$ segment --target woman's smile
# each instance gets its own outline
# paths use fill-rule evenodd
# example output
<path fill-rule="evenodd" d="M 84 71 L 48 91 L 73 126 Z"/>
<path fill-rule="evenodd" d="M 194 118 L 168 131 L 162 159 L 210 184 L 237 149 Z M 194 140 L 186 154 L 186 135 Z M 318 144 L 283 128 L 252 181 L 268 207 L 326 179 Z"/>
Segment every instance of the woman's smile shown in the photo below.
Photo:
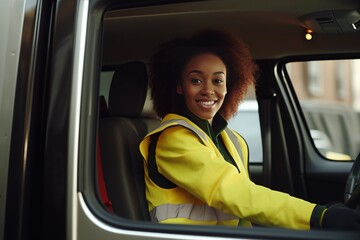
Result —
<path fill-rule="evenodd" d="M 215 100 L 197 100 L 197 101 L 202 107 L 209 108 L 213 107 L 217 101 Z"/>

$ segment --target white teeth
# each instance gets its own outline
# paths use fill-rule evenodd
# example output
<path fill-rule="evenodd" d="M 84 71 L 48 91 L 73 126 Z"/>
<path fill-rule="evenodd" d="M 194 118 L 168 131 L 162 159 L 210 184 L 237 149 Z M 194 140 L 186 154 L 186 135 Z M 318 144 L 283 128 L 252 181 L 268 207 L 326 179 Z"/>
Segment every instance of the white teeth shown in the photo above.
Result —
<path fill-rule="evenodd" d="M 210 106 L 214 104 L 216 102 L 214 101 L 202 101 L 199 103 L 203 104 L 201 105 Z"/>

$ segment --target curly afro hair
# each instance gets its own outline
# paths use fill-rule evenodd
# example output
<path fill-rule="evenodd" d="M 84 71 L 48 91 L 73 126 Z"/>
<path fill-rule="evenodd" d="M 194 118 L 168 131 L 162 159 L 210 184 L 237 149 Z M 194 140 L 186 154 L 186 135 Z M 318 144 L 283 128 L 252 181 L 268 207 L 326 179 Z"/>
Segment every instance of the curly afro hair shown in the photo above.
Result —
<path fill-rule="evenodd" d="M 251 55 L 245 43 L 235 35 L 229 32 L 214 30 L 204 30 L 194 35 L 190 38 L 178 38 L 160 46 L 159 51 L 152 56 L 150 66 L 150 78 L 151 94 L 156 112 L 161 118 L 170 113 L 180 113 L 180 110 L 184 104 L 184 100 L 182 95 L 177 94 L 176 87 L 181 79 L 182 73 L 187 63 L 195 56 L 204 53 L 211 53 L 219 57 L 224 63 L 227 69 L 227 94 L 223 104 L 219 112 L 226 120 L 230 119 L 237 111 L 239 104 L 247 92 L 248 87 L 252 84 L 254 84 L 258 70 L 257 66 L 252 59 Z"/>

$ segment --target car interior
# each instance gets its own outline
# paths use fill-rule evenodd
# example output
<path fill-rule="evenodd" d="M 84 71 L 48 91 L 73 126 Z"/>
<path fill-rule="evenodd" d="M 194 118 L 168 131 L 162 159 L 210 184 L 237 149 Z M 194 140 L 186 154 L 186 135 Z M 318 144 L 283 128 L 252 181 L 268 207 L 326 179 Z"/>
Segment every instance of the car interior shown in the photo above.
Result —
<path fill-rule="evenodd" d="M 342 201 L 347 177 L 355 157 L 345 161 L 330 161 L 320 154 L 313 144 L 305 118 L 285 67 L 288 62 L 327 59 L 355 59 L 360 57 L 360 2 L 351 0 L 345 1 L 292 1 L 280 0 L 256 1 L 215 0 L 211 1 L 172 1 L 168 3 L 156 4 L 144 1 L 135 1 L 130 5 L 114 4 L 108 9 L 101 20 L 102 35 L 97 37 L 101 61 L 101 70 L 95 75 L 99 76 L 98 114 L 96 177 L 96 194 L 105 212 L 118 217 L 116 221 L 108 220 L 114 224 L 123 220 L 149 221 L 147 205 L 144 193 L 143 160 L 138 149 L 139 144 L 143 137 L 161 122 L 152 108 L 151 97 L 149 93 L 149 77 L 148 66 L 150 58 L 158 46 L 176 37 L 187 37 L 200 30 L 207 29 L 220 29 L 234 32 L 246 42 L 260 70 L 253 98 L 257 101 L 261 133 L 263 158 L 261 162 L 250 163 L 250 174 L 255 183 L 315 202 L 324 204 L 334 201 Z M 360 150 L 360 142 L 353 142 L 353 155 Z M 305 34 L 312 34 L 312 40 L 306 40 Z M 359 113 L 354 117 L 359 119 Z"/>
<path fill-rule="evenodd" d="M 130 62 L 119 65 L 115 70 L 111 83 L 109 94 L 109 102 L 108 107 L 102 110 L 105 115 L 100 118 L 99 125 L 99 133 L 101 153 L 101 159 L 104 179 L 107 186 L 107 193 L 114 213 L 129 219 L 146 220 L 149 218 L 145 196 L 143 162 L 142 157 L 138 149 L 141 140 L 148 132 L 161 122 L 155 113 L 147 112 L 144 107 L 148 90 L 148 78 L 146 66 L 143 62 Z"/>

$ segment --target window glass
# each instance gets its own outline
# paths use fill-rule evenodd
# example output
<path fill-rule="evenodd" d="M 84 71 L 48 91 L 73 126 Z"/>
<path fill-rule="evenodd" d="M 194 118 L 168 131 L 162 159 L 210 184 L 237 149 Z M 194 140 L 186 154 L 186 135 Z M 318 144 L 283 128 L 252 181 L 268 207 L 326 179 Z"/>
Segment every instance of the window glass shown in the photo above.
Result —
<path fill-rule="evenodd" d="M 240 105 L 238 109 L 237 115 L 229 121 L 229 127 L 237 132 L 242 135 L 248 144 L 249 148 L 249 162 L 255 163 L 259 163 L 263 161 L 262 144 L 260 124 L 258 109 L 258 104 L 255 98 L 254 90 L 255 89 L 251 88 L 246 98 Z"/>
<path fill-rule="evenodd" d="M 102 71 L 100 75 L 100 91 L 99 95 L 102 96 L 104 96 L 106 103 L 108 103 L 108 100 L 110 88 L 111 83 L 114 72 L 115 71 Z"/>
<path fill-rule="evenodd" d="M 320 61 L 296 62 L 288 63 L 286 67 L 301 105 L 314 145 L 322 155 L 329 159 L 336 160 L 346 160 L 355 159 L 360 150 L 360 60 L 322 60 Z"/>
<path fill-rule="evenodd" d="M 312 62 L 307 62 L 307 86 L 309 94 L 313 96 L 317 96 L 321 97 L 323 93 L 324 89 L 323 85 L 324 85 L 323 81 L 324 79 L 321 75 L 321 71 L 319 71 L 322 65 L 317 61 L 310 61 Z"/>
<path fill-rule="evenodd" d="M 337 61 L 336 66 L 336 91 L 338 99 L 345 99 L 350 93 L 350 91 L 348 91 L 348 81 L 345 80 L 351 77 L 346 75 L 349 74 L 351 70 L 349 69 L 350 65 L 345 61 Z"/>

